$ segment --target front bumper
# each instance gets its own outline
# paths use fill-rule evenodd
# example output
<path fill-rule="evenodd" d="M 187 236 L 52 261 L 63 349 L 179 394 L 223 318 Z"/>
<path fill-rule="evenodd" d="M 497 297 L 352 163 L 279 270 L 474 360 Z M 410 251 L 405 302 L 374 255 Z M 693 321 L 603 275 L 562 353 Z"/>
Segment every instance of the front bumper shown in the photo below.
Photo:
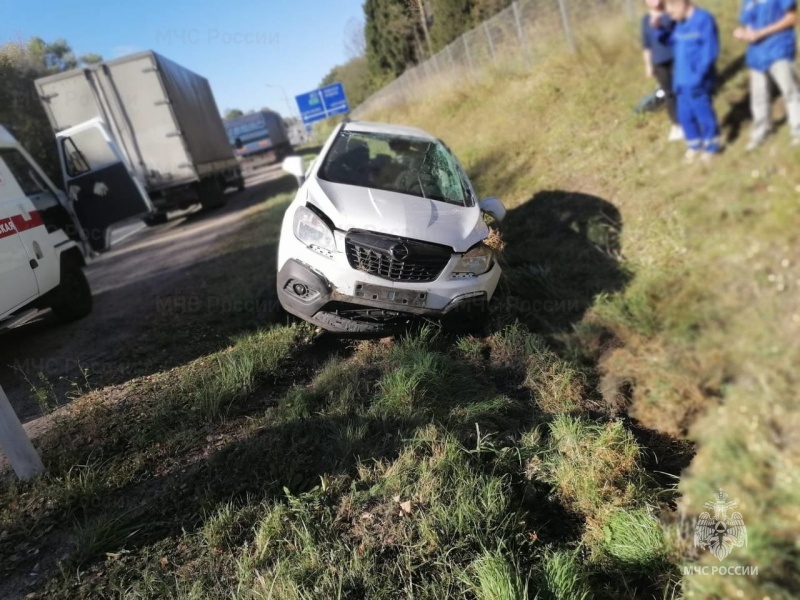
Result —
<path fill-rule="evenodd" d="M 484 275 L 467 279 L 450 279 L 443 276 L 435 281 L 426 283 L 403 283 L 386 280 L 347 267 L 343 269 L 334 261 L 306 250 L 309 262 L 326 261 L 329 273 L 325 276 L 319 267 L 293 258 L 286 261 L 278 273 L 277 290 L 279 301 L 286 311 L 330 331 L 353 333 L 381 332 L 404 323 L 415 317 L 441 318 L 463 312 L 484 311 L 497 285 L 501 271 L 497 263 Z M 347 316 L 355 313 L 366 317 L 355 320 Z"/>

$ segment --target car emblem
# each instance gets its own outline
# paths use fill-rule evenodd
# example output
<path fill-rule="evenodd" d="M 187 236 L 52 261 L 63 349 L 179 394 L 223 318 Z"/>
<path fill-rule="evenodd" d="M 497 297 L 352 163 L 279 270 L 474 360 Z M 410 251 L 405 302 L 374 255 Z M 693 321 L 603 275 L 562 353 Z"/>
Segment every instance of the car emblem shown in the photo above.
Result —
<path fill-rule="evenodd" d="M 408 247 L 403 244 L 397 244 L 391 248 L 390 252 L 391 256 L 394 260 L 403 261 L 407 259 L 409 255 L 409 251 Z"/>

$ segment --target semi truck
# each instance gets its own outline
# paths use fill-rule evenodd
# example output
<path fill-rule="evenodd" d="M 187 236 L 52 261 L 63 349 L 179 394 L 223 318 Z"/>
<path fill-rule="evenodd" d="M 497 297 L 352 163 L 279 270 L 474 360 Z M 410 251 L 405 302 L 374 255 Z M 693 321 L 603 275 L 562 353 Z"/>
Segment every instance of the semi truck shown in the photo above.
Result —
<path fill-rule="evenodd" d="M 65 182 L 88 171 L 89 156 L 107 147 L 109 140 L 117 148 L 141 192 L 147 196 L 151 208 L 143 219 L 150 226 L 167 221 L 167 211 L 187 208 L 198 203 L 208 210 L 225 204 L 224 190 L 229 187 L 244 189 L 244 177 L 225 131 L 210 85 L 205 78 L 152 51 L 146 51 L 37 79 L 34 84 L 56 136 L 61 154 L 65 157 Z M 95 249 L 102 249 L 104 240 L 90 240 Z M 112 188 L 108 195 L 116 205 Z M 79 200 L 75 210 L 81 212 Z"/>
<path fill-rule="evenodd" d="M 230 143 L 235 150 L 236 155 L 245 167 L 254 168 L 262 164 L 277 162 L 292 153 L 292 147 L 286 125 L 278 113 L 267 110 L 262 110 L 226 120 L 224 124 Z"/>

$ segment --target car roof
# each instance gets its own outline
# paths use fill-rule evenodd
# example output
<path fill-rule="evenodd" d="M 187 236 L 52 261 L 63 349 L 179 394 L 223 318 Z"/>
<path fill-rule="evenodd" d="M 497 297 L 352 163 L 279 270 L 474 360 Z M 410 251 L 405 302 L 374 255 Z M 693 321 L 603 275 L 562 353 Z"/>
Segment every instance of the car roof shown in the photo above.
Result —
<path fill-rule="evenodd" d="M 408 137 L 418 138 L 428 141 L 437 141 L 437 138 L 420 129 L 412 127 L 400 125 L 384 123 L 363 121 L 354 121 L 346 124 L 344 130 L 349 131 L 369 133 L 377 133 Z"/>

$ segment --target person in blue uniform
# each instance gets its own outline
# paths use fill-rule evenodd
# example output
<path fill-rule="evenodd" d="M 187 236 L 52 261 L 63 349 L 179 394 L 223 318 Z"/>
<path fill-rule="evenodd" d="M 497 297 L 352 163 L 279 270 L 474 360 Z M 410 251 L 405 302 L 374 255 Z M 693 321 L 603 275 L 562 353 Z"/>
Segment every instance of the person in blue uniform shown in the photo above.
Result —
<path fill-rule="evenodd" d="M 796 0 L 744 0 L 740 16 L 741 26 L 734 31 L 734 38 L 749 43 L 746 55 L 746 63 L 750 70 L 751 111 L 753 119 L 750 141 L 747 148 L 750 152 L 762 144 L 771 131 L 769 77 L 774 80 L 784 98 L 793 146 L 800 146 L 800 87 L 795 66 L 796 48 Z"/>
<path fill-rule="evenodd" d="M 719 40 L 717 24 L 711 13 L 695 5 L 689 0 L 665 0 L 666 11 L 676 24 L 671 32 L 663 27 L 664 17 L 653 18 L 653 25 L 661 30 L 661 39 L 671 44 L 674 56 L 673 90 L 677 99 L 677 112 L 687 145 L 686 161 L 691 162 L 699 157 L 707 161 L 721 151 L 718 122 L 712 101 L 712 94 L 716 80 L 716 63 L 719 53 Z"/>
<path fill-rule="evenodd" d="M 643 16 L 641 27 L 643 54 L 646 77 L 657 79 L 660 89 L 665 93 L 665 103 L 668 115 L 672 125 L 668 137 L 668 141 L 679 141 L 683 139 L 683 133 L 678 121 L 677 115 L 675 95 L 672 89 L 673 61 L 673 54 L 671 46 L 660 39 L 660 31 L 652 26 L 653 17 L 664 15 L 664 5 L 663 0 L 645 0 L 649 12 Z M 675 24 L 667 16 L 660 26 L 666 31 L 671 31 Z"/>

